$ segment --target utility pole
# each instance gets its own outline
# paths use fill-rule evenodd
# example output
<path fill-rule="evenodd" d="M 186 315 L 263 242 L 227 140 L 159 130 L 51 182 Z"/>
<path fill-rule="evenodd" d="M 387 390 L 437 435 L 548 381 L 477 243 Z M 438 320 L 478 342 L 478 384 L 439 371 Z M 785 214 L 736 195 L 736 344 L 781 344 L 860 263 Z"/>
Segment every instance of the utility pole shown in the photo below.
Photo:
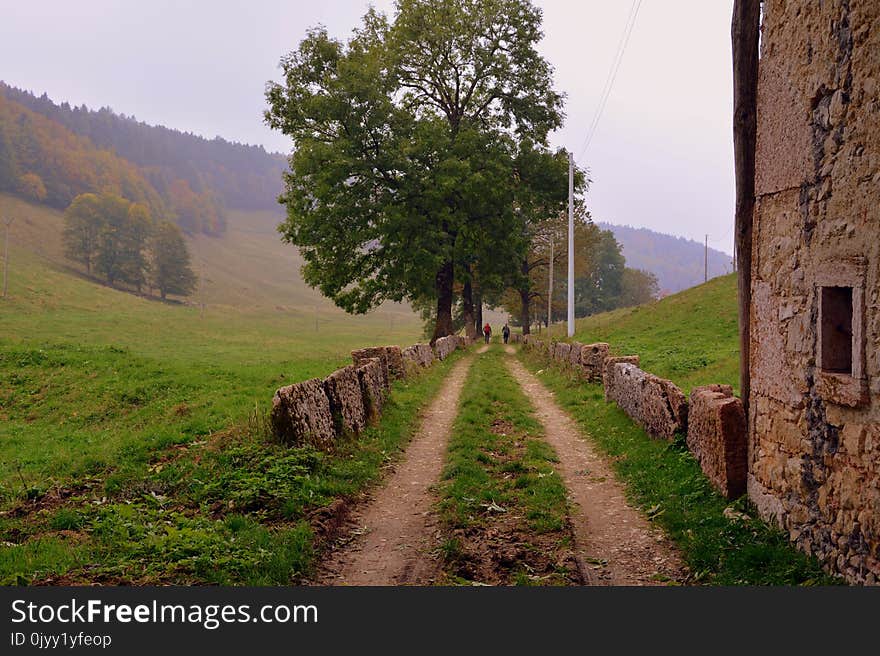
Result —
<path fill-rule="evenodd" d="M 551 231 L 550 244 L 551 248 L 550 253 L 549 278 L 548 298 L 547 321 L 548 331 L 552 321 L 552 302 L 554 282 L 554 255 L 555 233 L 555 226 L 551 226 Z"/>
<path fill-rule="evenodd" d="M 569 152 L 569 196 L 568 237 L 568 326 L 567 333 L 569 337 L 573 336 L 575 331 L 574 318 L 574 220 L 574 210 L 573 206 L 574 196 L 574 191 L 573 178 L 574 174 L 573 159 L 573 153 Z"/>
<path fill-rule="evenodd" d="M 704 258 L 704 283 L 708 281 L 708 234 L 705 235 Z"/>
<path fill-rule="evenodd" d="M 5 240 L 4 266 L 3 298 L 6 298 L 8 287 L 8 276 L 9 254 L 9 248 L 10 228 L 14 218 L 8 217 L 3 221 L 6 229 Z"/>

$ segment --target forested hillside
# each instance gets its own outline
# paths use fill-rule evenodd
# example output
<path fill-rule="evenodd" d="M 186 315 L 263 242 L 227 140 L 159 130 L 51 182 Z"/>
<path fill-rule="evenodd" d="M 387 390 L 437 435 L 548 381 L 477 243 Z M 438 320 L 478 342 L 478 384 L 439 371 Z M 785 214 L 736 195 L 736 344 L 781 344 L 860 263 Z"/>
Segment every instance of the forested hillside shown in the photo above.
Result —
<path fill-rule="evenodd" d="M 634 268 L 649 271 L 657 277 L 661 293 L 673 293 L 704 283 L 704 244 L 696 241 L 657 232 L 644 228 L 637 228 L 601 222 L 597 224 L 603 229 L 611 230 L 621 246 L 627 265 Z M 708 260 L 708 276 L 712 278 L 732 272 L 732 255 L 710 248 Z"/>
<path fill-rule="evenodd" d="M 109 151 L 99 149 L 88 139 L 74 134 L 59 124 L 31 111 L 0 94 L 0 191 L 9 191 L 25 199 L 63 209 L 79 194 L 97 190 L 112 191 L 130 200 L 147 205 L 155 216 L 164 216 L 168 211 L 165 201 L 136 166 Z"/>
<path fill-rule="evenodd" d="M 226 228 L 227 209 L 269 209 L 277 207 L 277 197 L 281 190 L 281 175 L 287 164 L 283 156 L 268 153 L 261 147 L 233 143 L 218 137 L 211 140 L 159 126 L 151 126 L 106 108 L 95 111 L 84 106 L 72 107 L 67 103 L 56 104 L 45 94 L 39 97 L 0 82 L 0 189 L 63 209 L 80 193 L 107 191 L 149 206 L 154 217 L 170 218 L 189 233 L 221 234 Z"/>

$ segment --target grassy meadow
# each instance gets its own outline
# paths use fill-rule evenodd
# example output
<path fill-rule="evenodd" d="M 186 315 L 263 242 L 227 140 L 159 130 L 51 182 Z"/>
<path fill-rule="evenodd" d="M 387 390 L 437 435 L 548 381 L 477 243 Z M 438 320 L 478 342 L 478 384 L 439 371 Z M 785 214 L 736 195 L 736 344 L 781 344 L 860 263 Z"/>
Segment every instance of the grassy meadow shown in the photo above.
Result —
<path fill-rule="evenodd" d="M 39 225 L 57 238 L 59 213 L 19 202 L 11 252 L 9 296 L 0 306 L 0 487 L 5 498 L 36 493 L 70 477 L 105 474 L 117 468 L 144 461 L 153 450 L 195 440 L 246 421 L 250 414 L 266 412 L 276 387 L 328 373 L 349 361 L 350 350 L 361 346 L 386 343 L 408 344 L 417 340 L 420 327 L 416 318 L 401 308 L 356 318 L 328 308 L 233 304 L 242 298 L 233 293 L 201 307 L 153 300 L 114 290 L 83 278 L 59 259 L 59 246 L 48 239 L 42 252 L 30 249 L 37 241 L 32 233 Z M 236 262 L 217 254 L 217 259 L 232 267 Z M 286 301 L 295 301 L 294 292 L 287 292 Z"/>
<path fill-rule="evenodd" d="M 731 384 L 737 392 L 739 381 L 739 352 L 735 274 L 715 278 L 704 284 L 645 305 L 621 309 L 577 320 L 574 339 L 583 343 L 608 342 L 614 355 L 638 354 L 641 358 L 641 367 L 645 370 L 674 382 L 688 395 L 693 386 L 715 383 Z M 554 324 L 549 333 L 555 337 L 565 336 L 565 324 Z"/>
<path fill-rule="evenodd" d="M 280 449 L 266 432 L 265 419 L 275 388 L 325 374 L 349 363 L 351 349 L 376 344 L 410 344 L 420 339 L 421 323 L 406 307 L 390 305 L 366 316 L 350 317 L 327 303 L 298 279 L 299 258 L 293 248 L 279 243 L 273 214 L 235 215 L 224 238 L 189 240 L 196 270 L 204 280 L 196 298 L 167 303 L 116 290 L 89 279 L 62 257 L 60 212 L 0 194 L 0 214 L 15 217 L 11 233 L 9 295 L 0 302 L 0 541 L 0 581 L 18 583 L 63 581 L 285 583 L 309 570 L 314 539 L 306 514 L 322 504 L 360 491 L 407 440 L 421 406 L 438 388 L 446 366 L 402 386 L 380 424 L 366 438 L 331 456 L 305 450 Z"/>

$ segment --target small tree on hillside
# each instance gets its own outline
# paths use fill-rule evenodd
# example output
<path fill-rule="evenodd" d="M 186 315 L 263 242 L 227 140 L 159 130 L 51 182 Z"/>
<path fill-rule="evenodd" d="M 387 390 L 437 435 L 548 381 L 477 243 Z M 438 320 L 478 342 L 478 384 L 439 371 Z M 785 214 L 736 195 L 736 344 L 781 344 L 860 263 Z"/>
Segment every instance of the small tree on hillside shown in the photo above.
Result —
<path fill-rule="evenodd" d="M 180 229 L 172 223 L 162 222 L 154 234 L 151 246 L 152 256 L 152 277 L 153 285 L 159 289 L 163 301 L 168 294 L 187 296 L 192 293 L 196 285 L 196 277 L 191 267 L 191 259 Z"/>
<path fill-rule="evenodd" d="M 621 286 L 620 307 L 628 307 L 648 303 L 656 299 L 659 291 L 659 285 L 656 276 L 648 271 L 627 267 L 623 271 Z"/>
<path fill-rule="evenodd" d="M 140 292 L 147 279 L 149 268 L 146 252 L 148 241 L 153 231 L 153 222 L 149 211 L 146 206 L 139 203 L 131 203 L 127 210 L 123 229 L 120 233 L 120 248 L 121 260 L 119 266 L 119 279 L 135 287 Z"/>
<path fill-rule="evenodd" d="M 19 178 L 19 192 L 27 199 L 36 202 L 43 202 L 47 196 L 47 191 L 42 179 L 40 176 L 34 173 L 26 173 Z"/>
<path fill-rule="evenodd" d="M 90 275 L 97 255 L 98 236 L 104 222 L 99 195 L 88 193 L 76 197 L 65 212 L 63 233 L 62 237 L 66 257 L 85 266 Z"/>

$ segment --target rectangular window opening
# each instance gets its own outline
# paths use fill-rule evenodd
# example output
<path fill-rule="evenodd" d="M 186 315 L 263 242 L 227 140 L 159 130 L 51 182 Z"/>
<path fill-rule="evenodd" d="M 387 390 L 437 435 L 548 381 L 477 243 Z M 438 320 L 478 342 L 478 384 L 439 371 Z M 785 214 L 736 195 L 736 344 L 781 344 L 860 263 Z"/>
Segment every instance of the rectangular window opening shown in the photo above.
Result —
<path fill-rule="evenodd" d="M 820 319 L 821 323 L 821 369 L 826 372 L 853 375 L 853 349 L 852 345 L 853 329 L 853 287 L 821 287 Z"/>

